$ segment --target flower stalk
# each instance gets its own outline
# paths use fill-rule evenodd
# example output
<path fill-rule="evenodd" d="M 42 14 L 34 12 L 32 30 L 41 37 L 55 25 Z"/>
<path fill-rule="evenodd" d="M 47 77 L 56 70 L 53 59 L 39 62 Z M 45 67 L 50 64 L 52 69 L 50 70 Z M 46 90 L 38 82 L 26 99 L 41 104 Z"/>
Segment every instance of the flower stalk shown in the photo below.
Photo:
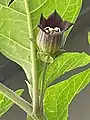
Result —
<path fill-rule="evenodd" d="M 47 62 L 44 62 L 44 68 L 42 72 L 41 87 L 41 91 L 40 98 L 40 110 L 42 114 L 43 112 L 43 104 L 44 92 L 44 87 L 45 77 L 46 71 L 48 64 Z M 47 60 L 48 62 L 48 59 Z"/>

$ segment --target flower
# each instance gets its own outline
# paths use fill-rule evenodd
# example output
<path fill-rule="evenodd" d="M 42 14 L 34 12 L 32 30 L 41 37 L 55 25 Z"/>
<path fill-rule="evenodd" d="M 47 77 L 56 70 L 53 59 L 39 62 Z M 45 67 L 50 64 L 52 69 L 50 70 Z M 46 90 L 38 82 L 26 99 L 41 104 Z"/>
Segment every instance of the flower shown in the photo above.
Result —
<path fill-rule="evenodd" d="M 40 19 L 40 24 L 37 26 L 41 29 L 40 30 L 37 37 L 37 44 L 40 50 L 41 51 L 45 53 L 47 53 L 51 55 L 52 56 L 53 56 L 58 52 L 61 50 L 59 49 L 63 47 L 62 40 L 63 42 L 63 33 L 70 28 L 73 24 L 67 21 L 63 21 L 59 14 L 58 14 L 56 10 L 46 19 L 43 15 L 42 13 Z"/>

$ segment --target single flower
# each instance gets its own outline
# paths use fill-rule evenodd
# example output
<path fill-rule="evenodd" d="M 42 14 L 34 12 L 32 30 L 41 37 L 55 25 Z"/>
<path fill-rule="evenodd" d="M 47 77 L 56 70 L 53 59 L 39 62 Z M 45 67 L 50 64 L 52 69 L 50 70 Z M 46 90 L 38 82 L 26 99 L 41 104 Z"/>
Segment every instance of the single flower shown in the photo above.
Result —
<path fill-rule="evenodd" d="M 40 19 L 40 24 L 37 26 L 41 29 L 40 30 L 37 37 L 37 44 L 40 50 L 41 51 L 45 53 L 47 53 L 51 55 L 52 56 L 53 56 L 58 52 L 59 52 L 62 47 L 63 47 L 62 43 L 63 39 L 63 33 L 70 28 L 73 24 L 67 21 L 63 21 L 59 14 L 58 14 L 56 10 L 46 19 L 43 15 L 42 13 Z"/>

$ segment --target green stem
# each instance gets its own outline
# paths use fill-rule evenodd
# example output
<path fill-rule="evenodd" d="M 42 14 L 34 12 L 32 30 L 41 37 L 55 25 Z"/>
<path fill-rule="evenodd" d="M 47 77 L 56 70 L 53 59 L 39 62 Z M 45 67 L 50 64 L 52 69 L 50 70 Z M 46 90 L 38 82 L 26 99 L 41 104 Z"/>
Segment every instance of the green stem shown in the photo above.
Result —
<path fill-rule="evenodd" d="M 29 120 L 36 120 L 33 116 L 33 119 L 32 118 L 29 114 L 28 115 L 27 113 L 27 118 L 25 119 Z"/>
<path fill-rule="evenodd" d="M 44 68 L 42 74 L 41 84 L 41 88 L 40 101 L 40 110 L 43 114 L 43 103 L 44 91 L 44 87 L 45 75 L 48 63 L 46 62 L 44 62 Z"/>
<path fill-rule="evenodd" d="M 38 87 L 38 82 L 37 77 L 38 79 L 37 74 L 37 67 L 36 56 L 36 52 L 35 48 L 33 44 L 33 42 L 30 42 L 31 47 L 31 51 L 32 65 L 32 73 L 33 87 L 33 112 L 36 113 L 39 111 L 39 102 Z M 28 0 L 23 0 L 25 1 L 25 5 L 27 17 L 28 26 L 29 34 L 29 38 L 34 40 L 33 34 L 32 23 L 30 11 L 30 7 L 28 3 Z"/>
<path fill-rule="evenodd" d="M 22 98 L 20 97 L 14 92 L 2 84 L 0 82 L 0 92 L 8 98 L 17 105 L 31 116 L 32 112 L 32 106 L 26 101 Z"/>

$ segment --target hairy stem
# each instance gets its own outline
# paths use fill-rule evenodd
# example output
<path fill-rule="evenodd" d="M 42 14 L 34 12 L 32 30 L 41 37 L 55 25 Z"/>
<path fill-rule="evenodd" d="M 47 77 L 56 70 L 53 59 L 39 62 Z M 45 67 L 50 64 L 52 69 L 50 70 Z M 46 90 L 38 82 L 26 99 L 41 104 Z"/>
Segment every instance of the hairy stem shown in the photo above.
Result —
<path fill-rule="evenodd" d="M 22 98 L 20 97 L 14 92 L 2 84 L 0 82 L 0 92 L 8 98 L 17 105 L 31 116 L 32 112 L 32 106 L 26 101 Z"/>
<path fill-rule="evenodd" d="M 41 88 L 40 101 L 40 110 L 43 114 L 43 103 L 44 91 L 44 87 L 45 75 L 48 63 L 44 62 L 44 68 L 42 74 L 41 84 Z"/>
<path fill-rule="evenodd" d="M 38 82 L 37 77 L 38 79 L 37 74 L 37 67 L 36 56 L 36 52 L 33 42 L 30 42 L 31 47 L 31 51 L 32 65 L 32 73 L 33 87 L 33 113 L 37 113 L 39 110 L 39 102 L 38 87 Z M 31 17 L 29 3 L 28 5 L 28 0 L 23 0 L 25 1 L 25 5 L 27 17 L 28 26 L 29 34 L 29 38 L 33 40 L 34 40 L 33 34 L 32 23 Z"/>

